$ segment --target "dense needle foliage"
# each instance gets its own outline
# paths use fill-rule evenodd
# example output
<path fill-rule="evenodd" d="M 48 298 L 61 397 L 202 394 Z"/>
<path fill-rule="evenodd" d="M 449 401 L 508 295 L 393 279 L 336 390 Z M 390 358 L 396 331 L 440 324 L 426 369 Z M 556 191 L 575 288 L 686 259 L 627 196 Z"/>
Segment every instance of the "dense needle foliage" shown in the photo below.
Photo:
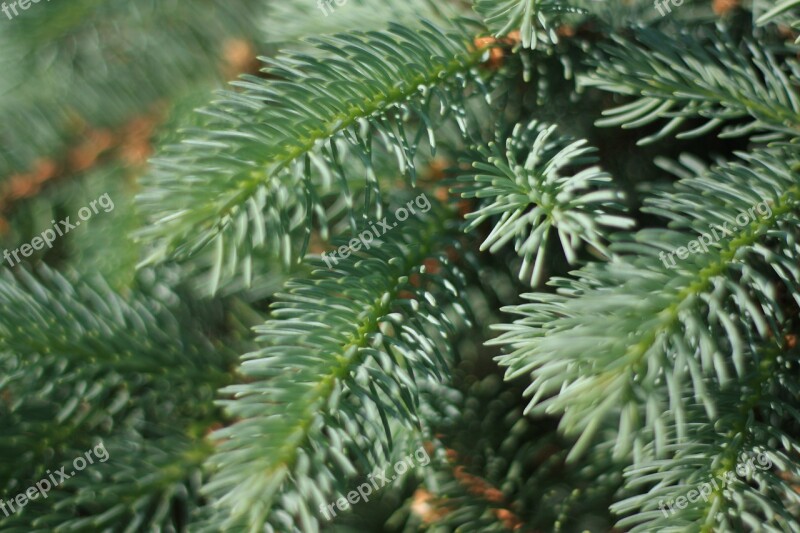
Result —
<path fill-rule="evenodd" d="M 800 62 L 800 1 L 501 0 L 193 1 L 37 2 L 0 21 L 0 234 L 6 253 L 0 279 L 0 531 L 238 531 L 246 532 L 383 531 L 800 531 Z M 43 497 L 27 490 L 65 465 L 70 475 Z M 77 469 L 75 459 L 101 446 L 107 458 Z M 77 216 L 102 197 L 104 210 Z M 62 236 L 60 220 L 82 221 Z M 382 486 L 373 480 L 380 470 L 392 474 Z M 47 247 L 35 245 L 58 227 Z"/>

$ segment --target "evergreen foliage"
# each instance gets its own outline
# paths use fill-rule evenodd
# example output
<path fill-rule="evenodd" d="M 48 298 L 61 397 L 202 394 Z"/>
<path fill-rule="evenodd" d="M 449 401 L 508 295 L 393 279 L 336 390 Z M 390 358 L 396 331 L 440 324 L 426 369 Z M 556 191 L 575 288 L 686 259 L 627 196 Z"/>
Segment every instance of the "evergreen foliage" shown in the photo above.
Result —
<path fill-rule="evenodd" d="M 314 1 L 80 2 L 39 4 L 0 25 L 0 241 L 14 252 L 104 192 L 115 198 L 115 210 L 99 214 L 43 250 L 0 273 L 0 530 L 5 531 L 241 531 L 254 532 L 377 531 L 799 531 L 800 527 L 800 151 L 800 69 L 795 41 L 800 2 L 687 2 L 661 17 L 650 1 L 480 0 L 469 2 L 350 0 L 325 11 Z M 102 443 L 109 453 L 40 498 L 19 504 L 28 487 Z M 398 474 L 356 503 L 352 495 L 382 469 Z M 393 469 L 423 452 L 428 460 L 402 472 Z"/>
<path fill-rule="evenodd" d="M 534 121 L 527 125 L 518 124 L 507 141 L 504 155 L 494 142 L 488 148 L 478 147 L 472 166 L 489 174 L 463 175 L 457 179 L 467 183 L 460 192 L 463 198 L 491 199 L 465 216 L 469 222 L 464 231 L 473 231 L 490 217 L 501 216 L 480 248 L 496 251 L 511 239 L 515 239 L 515 249 L 523 258 L 519 279 L 530 278 L 534 286 L 540 284 L 551 229 L 555 228 L 561 245 L 570 263 L 576 263 L 578 243 L 583 240 L 599 251 L 605 251 L 602 226 L 629 228 L 631 220 L 613 214 L 613 208 L 620 210 L 621 194 L 607 188 L 612 177 L 597 167 L 579 168 L 596 161 L 590 154 L 595 150 L 585 146 L 586 140 L 572 141 L 566 137 L 553 137 L 555 126 L 547 127 Z"/>

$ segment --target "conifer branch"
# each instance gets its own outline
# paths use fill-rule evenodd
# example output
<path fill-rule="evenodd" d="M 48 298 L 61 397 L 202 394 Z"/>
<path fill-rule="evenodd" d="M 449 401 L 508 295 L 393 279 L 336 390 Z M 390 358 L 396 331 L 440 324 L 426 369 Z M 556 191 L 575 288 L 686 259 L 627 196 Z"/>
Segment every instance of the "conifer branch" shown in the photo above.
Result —
<path fill-rule="evenodd" d="M 670 428 L 671 442 L 667 459 L 650 460 L 627 470 L 627 484 L 637 495 L 624 499 L 611 507 L 616 513 L 626 515 L 617 525 L 633 532 L 685 530 L 690 527 L 699 531 L 773 530 L 786 531 L 800 527 L 796 512 L 800 509 L 800 494 L 793 485 L 800 476 L 793 459 L 800 451 L 800 444 L 789 429 L 800 421 L 800 415 L 793 409 L 775 413 L 772 406 L 788 401 L 787 392 L 800 390 L 800 384 L 792 370 L 799 363 L 796 351 L 771 343 L 759 343 L 759 351 L 749 354 L 749 372 L 738 387 L 713 390 L 720 400 L 721 411 L 716 421 L 693 424 L 691 440 L 678 438 L 674 428 Z M 702 418 L 702 405 L 693 405 L 687 413 L 695 420 Z"/>
<path fill-rule="evenodd" d="M 220 101 L 203 112 L 211 118 L 202 131 L 192 132 L 180 146 L 172 147 L 154 161 L 155 169 L 139 202 L 154 224 L 138 233 L 144 239 L 160 243 L 151 259 L 188 256 L 215 240 L 219 264 L 243 261 L 257 248 L 277 249 L 287 266 L 304 254 L 314 218 L 321 224 L 324 235 L 328 232 L 322 199 L 329 194 L 344 198 L 349 210 L 353 207 L 339 153 L 342 142 L 358 159 L 372 195 L 370 202 L 380 199 L 372 163 L 373 142 L 380 141 L 397 156 L 399 168 L 415 180 L 414 158 L 423 139 L 435 146 L 434 128 L 453 115 L 461 122 L 465 96 L 482 81 L 476 70 L 486 50 L 474 48 L 460 36 L 448 34 L 426 22 L 419 31 L 395 25 L 389 31 L 345 34 L 312 40 L 316 48 L 314 55 L 296 52 L 274 61 L 266 71 L 272 80 L 245 77 L 235 84 L 244 91 L 222 93 Z M 419 122 L 408 130 L 410 117 Z"/>
<path fill-rule="evenodd" d="M 3 273 L 0 277 L 0 366 L 4 376 L 0 383 L 0 423 L 6 428 L 0 438 L 0 453 L 25 460 L 4 462 L 0 469 L 5 490 L 24 488 L 83 452 L 103 440 L 115 462 L 96 462 L 67 481 L 64 486 L 20 512 L 0 518 L 4 531 L 98 530 L 126 523 L 132 530 L 170 527 L 176 513 L 186 516 L 200 501 L 195 488 L 203 461 L 212 449 L 203 439 L 204 432 L 219 416 L 212 403 L 218 387 L 230 381 L 226 368 L 233 363 L 232 350 L 214 344 L 202 333 L 212 322 L 197 323 L 206 314 L 192 314 L 187 303 L 162 281 L 154 287 L 142 279 L 130 296 L 117 295 L 97 276 L 78 280 L 43 267 L 34 272 Z"/>
<path fill-rule="evenodd" d="M 795 136 L 800 132 L 800 100 L 795 93 L 793 77 L 789 68 L 794 69 L 795 62 L 787 58 L 794 53 L 790 48 L 771 50 L 747 41 L 737 46 L 726 33 L 706 34 L 701 40 L 682 33 L 674 37 L 652 29 L 640 29 L 632 40 L 613 35 L 614 44 L 601 46 L 605 54 L 598 59 L 595 72 L 583 78 L 583 84 L 615 93 L 637 97 L 633 102 L 605 112 L 606 117 L 597 122 L 601 126 L 641 127 L 662 119 L 669 119 L 659 132 L 639 140 L 640 144 L 655 142 L 676 131 L 691 118 L 705 119 L 704 125 L 677 134 L 677 138 L 693 138 L 710 132 L 730 121 L 749 117 L 749 122 L 723 128 L 722 136 L 731 136 L 767 132 Z"/>
<path fill-rule="evenodd" d="M 231 415 L 239 419 L 231 427 L 215 432 L 219 451 L 209 462 L 215 473 L 205 490 L 218 498 L 214 506 L 228 508 L 230 517 L 207 527 L 230 527 L 237 523 L 252 531 L 260 530 L 268 519 L 277 527 L 290 528 L 295 515 L 307 530 L 315 530 L 319 514 L 314 507 L 334 499 L 346 480 L 364 468 L 363 459 L 368 457 L 376 464 L 390 455 L 399 438 L 392 431 L 401 431 L 399 442 L 407 442 L 425 426 L 418 416 L 418 383 L 447 376 L 448 350 L 446 339 L 453 327 L 446 313 L 449 306 L 461 309 L 459 275 L 444 253 L 443 246 L 456 244 L 442 237 L 442 213 L 422 220 L 407 221 L 377 247 L 342 260 L 333 270 L 323 270 L 325 264 L 315 260 L 312 278 L 290 282 L 274 307 L 271 320 L 257 331 L 269 346 L 245 357 L 240 371 L 249 381 L 223 390 L 236 399 L 224 403 Z M 429 269 L 432 258 L 437 266 Z"/>
<path fill-rule="evenodd" d="M 575 264 L 580 241 L 584 242 L 602 254 L 608 255 L 604 242 L 608 228 L 627 229 L 632 228 L 632 221 L 622 215 L 623 195 L 610 187 L 611 176 L 596 166 L 587 167 L 598 160 L 592 156 L 594 149 L 586 146 L 586 141 L 554 135 L 555 127 L 534 122 L 516 125 L 512 134 L 505 142 L 505 153 L 501 150 L 499 141 L 486 147 L 478 147 L 470 162 L 474 168 L 484 173 L 459 176 L 459 190 L 463 198 L 476 198 L 482 201 L 476 211 L 466 214 L 468 222 L 464 231 L 473 231 L 488 219 L 495 222 L 492 231 L 481 246 L 481 250 L 497 251 L 510 240 L 514 240 L 515 250 L 524 260 L 518 277 L 536 287 L 541 282 L 551 230 L 555 230 L 568 261 Z"/>
<path fill-rule="evenodd" d="M 491 343 L 509 346 L 509 354 L 499 357 L 510 378 L 531 372 L 534 379 L 528 391 L 534 396 L 528 408 L 553 414 L 562 413 L 562 428 L 566 433 L 581 435 L 570 457 L 574 460 L 589 447 L 593 435 L 610 421 L 619 422 L 615 451 L 618 457 L 626 457 L 632 448 L 641 449 L 651 431 L 657 452 L 662 453 L 666 440 L 665 420 L 674 421 L 679 436 L 688 435 L 684 390 L 689 387 L 696 402 L 702 404 L 710 420 L 718 413 L 717 398 L 706 389 L 708 379 L 716 379 L 722 384 L 741 378 L 746 371 L 743 339 L 778 335 L 777 321 L 784 315 L 769 275 L 770 269 L 793 294 L 797 291 L 800 273 L 793 262 L 800 251 L 794 243 L 800 197 L 793 160 L 787 153 L 766 151 L 740 156 L 743 163 L 728 163 L 700 178 L 681 181 L 685 194 L 666 195 L 663 202 L 655 201 L 660 213 L 669 208 L 672 220 L 683 220 L 682 226 L 699 233 L 712 224 L 731 226 L 737 214 L 752 208 L 755 197 L 771 205 L 771 213 L 732 230 L 707 249 L 673 267 L 663 261 L 663 251 L 686 245 L 690 236 L 668 230 L 642 230 L 631 240 L 621 240 L 612 249 L 628 252 L 606 264 L 591 265 L 575 273 L 575 279 L 553 281 L 560 294 L 532 294 L 525 297 L 532 302 L 508 309 L 523 316 L 516 324 L 501 327 L 507 332 Z M 786 255 L 784 259 L 769 251 L 769 241 L 779 243 Z M 741 195 L 745 183 L 750 192 Z M 644 426 L 649 433 L 638 432 Z"/>
<path fill-rule="evenodd" d="M 585 13 L 583 10 L 562 0 L 475 0 L 474 5 L 475 11 L 484 18 L 486 24 L 493 32 L 496 37 L 504 37 L 515 30 L 519 32 L 523 48 L 536 48 L 538 43 L 551 44 L 558 42 L 557 30 L 557 22 L 562 14 Z"/>

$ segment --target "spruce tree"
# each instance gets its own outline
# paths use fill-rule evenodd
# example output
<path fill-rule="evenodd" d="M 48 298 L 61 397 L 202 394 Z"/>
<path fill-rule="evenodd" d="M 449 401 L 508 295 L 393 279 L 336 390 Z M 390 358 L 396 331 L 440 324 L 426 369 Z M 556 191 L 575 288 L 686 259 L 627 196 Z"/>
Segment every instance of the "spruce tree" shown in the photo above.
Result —
<path fill-rule="evenodd" d="M 454 531 L 800 531 L 800 191 L 799 0 L 473 0 L 111 1 L 35 2 L 17 0 L 0 14 L 0 234 L 4 251 L 0 289 L 0 531 L 140 531 L 257 532 Z"/>

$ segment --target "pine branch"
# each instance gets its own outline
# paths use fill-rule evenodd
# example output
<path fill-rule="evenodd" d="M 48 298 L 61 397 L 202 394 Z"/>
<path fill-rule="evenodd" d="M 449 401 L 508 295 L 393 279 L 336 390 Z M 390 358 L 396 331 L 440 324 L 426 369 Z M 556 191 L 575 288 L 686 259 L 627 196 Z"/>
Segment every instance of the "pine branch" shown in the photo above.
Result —
<path fill-rule="evenodd" d="M 608 445 L 598 446 L 590 460 L 576 468 L 567 468 L 564 461 L 568 451 L 568 442 L 556 433 L 553 419 L 523 417 L 518 383 L 503 383 L 493 374 L 481 380 L 467 382 L 468 388 L 456 399 L 441 407 L 442 413 L 436 425 L 436 432 L 446 448 L 445 458 L 434 460 L 427 470 L 434 472 L 414 495 L 408 529 L 422 529 L 426 531 L 455 531 L 465 528 L 482 531 L 576 531 L 609 529 L 614 522 L 607 508 L 615 491 L 623 483 L 619 465 L 611 460 Z"/>
<path fill-rule="evenodd" d="M 465 94 L 482 85 L 476 67 L 483 61 L 484 50 L 472 47 L 461 35 L 450 35 L 425 22 L 424 29 L 412 30 L 394 24 L 389 31 L 345 34 L 317 39 L 315 55 L 296 52 L 273 62 L 266 72 L 271 80 L 246 77 L 236 84 L 243 92 L 222 92 L 220 101 L 204 112 L 210 117 L 203 131 L 194 131 L 182 142 L 154 160 L 155 169 L 139 202 L 153 223 L 138 235 L 158 245 L 150 260 L 189 256 L 214 241 L 218 265 L 242 262 L 257 248 L 277 249 L 287 266 L 304 253 L 315 218 L 325 235 L 327 223 L 322 200 L 328 193 L 344 199 L 351 213 L 353 205 L 339 156 L 341 143 L 360 159 L 368 188 L 367 207 L 380 198 L 372 162 L 373 143 L 380 141 L 397 156 L 399 167 L 414 180 L 414 159 L 424 137 L 434 146 L 434 129 L 451 116 L 462 122 Z M 408 131 L 408 118 L 419 122 Z"/>
<path fill-rule="evenodd" d="M 797 247 L 795 243 L 800 193 L 791 155 L 781 151 L 765 151 L 740 155 L 741 163 L 728 163 L 701 177 L 680 182 L 678 191 L 652 203 L 655 209 L 695 234 L 689 235 L 668 230 L 645 230 L 616 244 L 611 250 L 628 253 L 605 264 L 591 265 L 575 273 L 575 279 L 553 281 L 560 294 L 526 294 L 531 303 L 508 309 L 523 316 L 515 324 L 501 327 L 507 332 L 493 343 L 507 345 L 509 353 L 500 358 L 509 378 L 531 373 L 534 378 L 528 392 L 534 394 L 528 409 L 562 415 L 561 426 L 566 433 L 581 435 L 570 457 L 574 460 L 588 448 L 594 434 L 608 422 L 618 421 L 615 454 L 624 458 L 633 447 L 638 456 L 649 436 L 637 430 L 645 426 L 655 440 L 655 450 L 665 449 L 665 423 L 674 421 L 679 437 L 689 433 L 683 390 L 691 390 L 695 401 L 703 405 L 710 420 L 718 413 L 717 398 L 708 391 L 707 380 L 716 378 L 722 385 L 739 380 L 747 372 L 744 339 L 777 335 L 784 312 L 774 289 L 780 283 L 793 295 L 798 294 Z M 675 250 L 708 229 L 711 223 L 728 228 L 715 243 L 709 235 L 708 246 L 673 266 L 663 259 L 665 250 Z M 736 216 L 753 208 L 756 201 L 764 201 L 770 210 L 742 225 L 735 225 Z M 782 250 L 780 256 L 770 250 L 773 244 Z"/>
<path fill-rule="evenodd" d="M 800 446 L 792 430 L 800 420 L 800 413 L 789 405 L 800 389 L 794 370 L 798 363 L 797 351 L 773 344 L 764 344 L 748 358 L 751 371 L 736 388 L 717 388 L 712 392 L 719 398 L 720 412 L 717 421 L 692 423 L 691 441 L 679 438 L 671 427 L 668 457 L 648 461 L 627 470 L 627 485 L 639 494 L 616 503 L 612 508 L 617 514 L 630 515 L 620 521 L 617 526 L 633 532 L 654 531 L 739 531 L 743 530 L 790 531 L 800 528 L 797 513 L 800 508 L 800 494 L 795 487 L 800 474 L 796 461 Z M 701 420 L 703 405 L 692 405 L 687 413 L 692 420 Z M 775 405 L 785 405 L 786 409 L 775 410 Z"/>
<path fill-rule="evenodd" d="M 513 238 L 515 250 L 524 260 L 518 277 L 536 286 L 541 282 L 549 239 L 553 229 L 557 233 L 563 250 L 570 263 L 576 263 L 580 240 L 607 256 L 604 242 L 608 228 L 632 228 L 632 220 L 613 212 L 621 212 L 623 196 L 608 185 L 612 177 L 596 166 L 585 167 L 597 161 L 585 140 L 576 141 L 566 136 L 554 136 L 555 128 L 534 121 L 526 125 L 518 124 L 505 143 L 505 154 L 500 149 L 499 142 L 477 148 L 471 162 L 472 166 L 485 174 L 463 175 L 457 179 L 464 184 L 458 188 L 463 198 L 478 198 L 482 202 L 475 211 L 466 215 L 468 222 L 464 231 L 472 231 L 487 220 L 500 217 L 481 246 L 481 250 L 497 251 Z"/>
<path fill-rule="evenodd" d="M 792 10 L 800 7 L 800 0 L 781 0 L 777 4 L 767 11 L 760 15 L 756 22 L 758 24 L 764 24 L 774 20 Z"/>
<path fill-rule="evenodd" d="M 41 281 L 22 269 L 17 277 L 7 271 L 0 275 L 0 348 L 11 353 L 53 355 L 74 364 L 99 363 L 119 371 L 145 373 L 155 375 L 164 374 L 168 369 L 165 363 L 182 367 L 193 378 L 209 378 L 209 371 L 221 364 L 220 354 L 200 336 L 182 331 L 180 321 L 161 304 L 143 299 L 127 299 L 113 292 L 102 279 L 88 279 L 75 284 L 62 275 L 44 267 L 39 273 Z"/>
<path fill-rule="evenodd" d="M 475 0 L 474 5 L 475 11 L 484 18 L 486 24 L 492 31 L 496 37 L 504 37 L 514 31 L 518 30 L 523 48 L 536 48 L 538 43 L 549 44 L 554 44 L 558 42 L 557 30 L 557 22 L 563 14 L 585 13 L 582 9 L 568 4 L 562 0 Z"/>
<path fill-rule="evenodd" d="M 125 523 L 135 528 L 174 528 L 176 517 L 197 506 L 197 478 L 209 447 L 201 438 L 219 415 L 212 402 L 218 387 L 231 381 L 226 368 L 232 363 L 231 350 L 214 344 L 205 336 L 214 323 L 207 311 L 194 310 L 186 297 L 165 284 L 168 278 L 162 270 L 155 284 L 145 281 L 155 273 L 146 273 L 127 297 L 114 293 L 103 280 L 96 277 L 76 280 L 43 267 L 34 274 L 20 270 L 16 276 L 6 271 L 0 277 L 0 364 L 4 377 L 0 384 L 0 423 L 5 428 L 0 441 L 0 452 L 19 461 L 3 462 L 1 477 L 4 493 L 14 495 L 103 440 L 114 460 L 94 465 L 70 479 L 58 490 L 2 521 L 5 531 L 96 530 Z"/>
<path fill-rule="evenodd" d="M 447 308 L 461 309 L 459 274 L 445 254 L 445 247 L 457 244 L 443 238 L 441 213 L 423 220 L 409 220 L 389 234 L 382 244 L 339 261 L 334 270 L 325 270 L 322 261 L 312 261 L 317 268 L 310 279 L 291 281 L 273 308 L 272 318 L 257 331 L 268 346 L 246 357 L 240 369 L 247 382 L 223 390 L 236 399 L 224 402 L 230 414 L 239 421 L 213 434 L 220 451 L 208 462 L 215 474 L 204 490 L 215 496 L 215 519 L 203 528 L 217 530 L 236 526 L 257 532 L 268 521 L 281 530 L 294 530 L 297 519 L 305 531 L 316 531 L 319 513 L 315 507 L 336 499 L 346 488 L 344 482 L 358 472 L 365 473 L 383 462 L 399 442 L 407 447 L 425 426 L 418 416 L 418 383 L 442 379 L 447 374 L 448 334 L 453 329 Z"/>
<path fill-rule="evenodd" d="M 663 119 L 669 120 L 657 133 L 641 139 L 638 144 L 652 143 L 678 130 L 691 118 L 704 119 L 702 126 L 677 134 L 677 138 L 695 138 L 710 132 L 730 121 L 749 119 L 746 123 L 724 127 L 720 136 L 733 136 L 765 132 L 775 134 L 796 136 L 800 128 L 800 101 L 795 93 L 797 66 L 793 60 L 787 58 L 796 52 L 788 47 L 771 49 L 747 41 L 737 46 L 725 32 L 703 34 L 702 40 L 683 33 L 673 36 L 651 29 L 640 29 L 632 41 L 613 35 L 614 44 L 601 46 L 605 54 L 597 59 L 596 72 L 582 79 L 583 84 L 615 93 L 637 97 L 632 103 L 604 112 L 605 118 L 596 123 L 601 126 L 641 127 Z"/>
<path fill-rule="evenodd" d="M 192 515 L 202 501 L 199 492 L 203 461 L 210 454 L 211 446 L 200 438 L 173 434 L 165 438 L 144 440 L 137 433 L 123 433 L 102 443 L 108 454 L 105 462 L 95 461 L 47 494 L 47 499 L 37 498 L 2 522 L 4 533 L 41 533 L 57 531 L 121 531 L 127 533 L 146 530 L 186 531 Z M 70 460 L 84 454 L 88 447 L 64 453 L 64 464 L 70 465 Z M 47 473 L 43 470 L 25 481 L 22 489 L 39 480 L 48 478 Z M 51 468 L 57 465 L 48 463 Z"/>
<path fill-rule="evenodd" d="M 772 22 L 777 22 L 783 19 L 788 18 L 788 14 L 799 7 L 800 7 L 800 0 L 782 0 L 770 9 L 760 15 L 756 20 L 756 24 L 763 25 Z M 795 17 L 791 23 L 792 29 L 797 30 L 800 26 L 800 19 L 798 19 L 795 11 Z M 795 44 L 800 43 L 800 36 L 795 40 Z"/>

